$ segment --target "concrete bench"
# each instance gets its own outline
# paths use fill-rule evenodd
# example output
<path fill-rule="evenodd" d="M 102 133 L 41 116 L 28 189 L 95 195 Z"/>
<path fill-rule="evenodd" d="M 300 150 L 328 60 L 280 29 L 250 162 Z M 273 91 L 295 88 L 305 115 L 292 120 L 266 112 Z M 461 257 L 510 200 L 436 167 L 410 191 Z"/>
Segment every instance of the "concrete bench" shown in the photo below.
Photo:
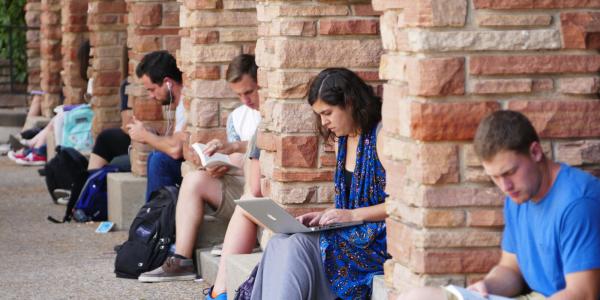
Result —
<path fill-rule="evenodd" d="M 140 209 L 145 204 L 145 197 L 147 178 L 135 176 L 131 173 L 109 173 L 107 179 L 107 190 L 108 194 L 107 198 L 108 206 L 108 219 L 115 223 L 115 229 L 120 230 L 128 230 L 130 225 Z"/>
<path fill-rule="evenodd" d="M 226 261 L 227 279 L 227 292 L 229 297 L 231 298 L 235 295 L 235 291 L 248 277 L 253 269 L 260 261 L 262 256 L 262 252 L 256 252 L 258 253 L 233 255 Z M 200 249 L 196 251 L 198 266 L 198 272 L 206 282 L 212 285 L 216 278 L 220 256 L 211 255 L 210 249 Z"/>
<path fill-rule="evenodd" d="M 388 299 L 388 290 L 385 284 L 384 275 L 376 275 L 378 276 L 374 276 L 372 286 L 373 290 L 371 298 L 373 300 L 384 300 Z"/>

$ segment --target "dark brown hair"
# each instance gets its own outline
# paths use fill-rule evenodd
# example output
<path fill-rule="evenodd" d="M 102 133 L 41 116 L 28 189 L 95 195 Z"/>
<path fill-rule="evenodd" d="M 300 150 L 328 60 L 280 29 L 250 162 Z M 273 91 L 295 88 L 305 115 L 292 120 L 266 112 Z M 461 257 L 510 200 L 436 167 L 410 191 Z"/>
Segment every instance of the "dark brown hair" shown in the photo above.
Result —
<path fill-rule="evenodd" d="M 507 150 L 515 151 L 522 154 L 528 154 L 530 147 L 533 142 L 539 142 L 539 137 L 530 121 L 522 113 L 508 110 L 501 110 L 493 113 L 484 118 L 479 125 L 475 135 L 474 142 L 475 153 L 481 161 L 486 161 L 491 159 L 497 154 L 502 151 Z"/>
<path fill-rule="evenodd" d="M 376 126 L 382 119 L 381 113 L 382 99 L 376 95 L 372 87 L 365 83 L 360 77 L 350 70 L 343 68 L 329 68 L 320 72 L 310 85 L 308 97 L 308 101 L 311 106 L 319 99 L 329 105 L 338 106 L 344 109 L 348 107 L 351 111 L 352 118 L 355 126 L 363 132 L 367 132 Z M 317 127 L 323 137 L 327 140 L 333 137 L 330 131 L 325 128 L 318 122 Z"/>
<path fill-rule="evenodd" d="M 226 80 L 230 83 L 235 83 L 241 80 L 244 75 L 249 75 L 253 78 L 256 83 L 257 79 L 257 70 L 258 68 L 255 62 L 255 56 L 246 54 L 242 54 L 234 58 L 230 63 L 227 70 L 226 75 Z"/>

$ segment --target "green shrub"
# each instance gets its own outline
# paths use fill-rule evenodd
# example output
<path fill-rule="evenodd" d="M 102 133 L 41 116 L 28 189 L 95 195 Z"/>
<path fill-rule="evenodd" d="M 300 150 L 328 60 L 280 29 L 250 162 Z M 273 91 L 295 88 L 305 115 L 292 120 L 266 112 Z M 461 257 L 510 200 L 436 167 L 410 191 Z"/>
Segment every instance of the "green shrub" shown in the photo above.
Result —
<path fill-rule="evenodd" d="M 26 26 L 24 16 L 24 11 L 26 0 L 2 0 L 2 6 L 0 9 L 0 58 L 9 59 L 9 42 L 12 34 L 12 53 L 13 57 L 12 59 L 15 70 L 14 78 L 17 82 L 24 83 L 27 77 L 26 30 L 23 28 Z M 22 28 L 12 28 L 5 26 L 18 26 Z"/>

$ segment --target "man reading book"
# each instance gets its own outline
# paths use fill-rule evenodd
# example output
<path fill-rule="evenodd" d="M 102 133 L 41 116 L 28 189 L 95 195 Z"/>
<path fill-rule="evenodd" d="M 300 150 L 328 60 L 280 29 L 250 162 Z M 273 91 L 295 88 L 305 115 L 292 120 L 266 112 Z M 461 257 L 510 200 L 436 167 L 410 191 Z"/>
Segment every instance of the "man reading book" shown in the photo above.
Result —
<path fill-rule="evenodd" d="M 205 213 L 224 219 L 230 219 L 235 207 L 234 201 L 242 195 L 244 187 L 244 179 L 240 172 L 248 142 L 254 135 L 260 121 L 257 75 L 257 68 L 254 57 L 250 55 L 242 55 L 233 59 L 227 70 L 226 77 L 232 90 L 236 93 L 243 104 L 230 113 L 227 122 L 227 142 L 216 139 L 209 142 L 205 145 L 204 154 L 210 156 L 217 152 L 229 155 L 230 162 L 237 167 L 237 174 L 232 174 L 228 166 L 207 167 L 203 170 L 198 170 L 188 173 L 183 180 L 180 191 L 176 211 L 176 237 L 175 254 L 167 259 L 163 265 L 156 269 L 142 274 L 138 279 L 144 282 L 157 282 L 179 280 L 191 280 L 195 278 L 192 256 L 198 233 Z M 205 211 L 205 204 L 209 205 L 214 211 L 209 212 Z"/>
<path fill-rule="evenodd" d="M 484 119 L 479 126 L 474 141 L 475 151 L 482 163 L 485 171 L 505 195 L 504 214 L 505 225 L 502 242 L 502 254 L 499 263 L 482 279 L 467 288 L 484 296 L 492 294 L 519 299 L 577 299 L 596 300 L 600 298 L 600 183 L 598 179 L 587 173 L 562 163 L 555 162 L 544 155 L 537 133 L 527 118 L 520 113 L 512 111 L 497 111 Z M 446 289 L 433 288 L 423 288 L 400 295 L 398 299 L 458 299 Z"/>

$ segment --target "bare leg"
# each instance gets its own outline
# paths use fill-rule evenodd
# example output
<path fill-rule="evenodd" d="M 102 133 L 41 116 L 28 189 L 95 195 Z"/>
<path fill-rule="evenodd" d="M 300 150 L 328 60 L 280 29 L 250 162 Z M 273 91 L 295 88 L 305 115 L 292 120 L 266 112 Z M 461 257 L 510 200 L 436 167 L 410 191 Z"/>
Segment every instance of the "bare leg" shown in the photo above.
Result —
<path fill-rule="evenodd" d="M 90 170 L 99 169 L 108 164 L 108 161 L 107 161 L 102 157 L 94 153 L 92 153 L 91 152 L 90 157 L 88 164 L 88 168 L 86 169 Z"/>
<path fill-rule="evenodd" d="M 49 131 L 53 129 L 52 125 L 54 121 L 53 117 L 48 124 L 30 140 L 28 141 L 27 142 L 28 146 L 34 148 L 38 148 L 46 144 L 47 134 L 48 136 Z"/>
<path fill-rule="evenodd" d="M 213 291 L 214 294 L 220 294 L 226 291 L 226 273 L 225 262 L 228 256 L 232 254 L 243 254 L 250 253 L 256 244 L 257 225 L 249 219 L 241 208 L 237 207 L 236 208 L 228 225 L 226 233 L 224 238 L 224 242 L 217 275 L 215 281 Z"/>
<path fill-rule="evenodd" d="M 33 95 L 31 104 L 30 105 L 26 118 L 26 120 L 31 120 L 32 117 L 39 116 L 41 115 L 41 95 Z M 28 122 L 26 121 L 24 126 L 22 130 L 27 130 L 26 126 L 30 124 L 32 122 L 30 121 Z"/>
<path fill-rule="evenodd" d="M 222 186 L 220 180 L 212 177 L 204 171 L 195 171 L 186 175 L 183 179 L 176 209 L 176 253 L 191 259 L 198 232 L 203 221 L 205 200 L 210 206 L 217 207 L 220 205 L 222 198 Z"/>

